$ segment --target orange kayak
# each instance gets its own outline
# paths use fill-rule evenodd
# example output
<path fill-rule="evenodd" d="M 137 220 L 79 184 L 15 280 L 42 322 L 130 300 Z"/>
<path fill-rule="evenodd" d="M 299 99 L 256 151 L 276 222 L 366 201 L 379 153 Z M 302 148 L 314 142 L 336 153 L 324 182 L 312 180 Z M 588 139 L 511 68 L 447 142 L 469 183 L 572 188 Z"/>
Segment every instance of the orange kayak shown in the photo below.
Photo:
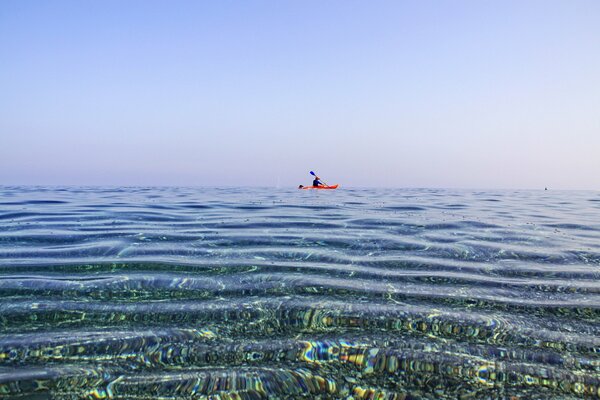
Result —
<path fill-rule="evenodd" d="M 303 186 L 298 188 L 301 189 L 316 189 L 323 190 L 328 189 L 330 190 L 337 189 L 339 185 L 337 184 L 333 185 L 327 186 Z"/>

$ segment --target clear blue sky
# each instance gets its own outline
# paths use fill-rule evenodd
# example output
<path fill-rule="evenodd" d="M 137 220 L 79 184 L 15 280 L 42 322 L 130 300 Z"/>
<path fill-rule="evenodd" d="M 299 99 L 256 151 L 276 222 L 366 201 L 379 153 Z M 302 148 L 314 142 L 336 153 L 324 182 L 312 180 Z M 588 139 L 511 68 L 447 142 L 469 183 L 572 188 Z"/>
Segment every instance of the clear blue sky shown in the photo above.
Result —
<path fill-rule="evenodd" d="M 600 189 L 600 0 L 474 1 L 55 1 L 4 0 L 0 2 L 0 184 L 167 185 L 241 185 L 292 186 L 310 182 L 309 169 L 317 170 L 326 181 L 352 186 L 503 188 L 567 188 Z"/>

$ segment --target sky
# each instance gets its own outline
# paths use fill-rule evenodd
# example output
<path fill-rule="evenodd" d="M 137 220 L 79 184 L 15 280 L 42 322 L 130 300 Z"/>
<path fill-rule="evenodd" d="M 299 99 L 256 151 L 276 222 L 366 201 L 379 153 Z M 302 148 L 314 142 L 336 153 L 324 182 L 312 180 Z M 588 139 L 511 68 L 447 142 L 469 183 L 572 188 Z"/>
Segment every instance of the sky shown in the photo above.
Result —
<path fill-rule="evenodd" d="M 0 5 L 0 185 L 87 185 L 294 186 L 311 183 L 310 169 L 315 171 L 328 183 L 359 187 L 391 187 L 600 189 L 600 0 L 404 1 L 291 1 L 121 1 L 57 1 L 1 0 Z"/>

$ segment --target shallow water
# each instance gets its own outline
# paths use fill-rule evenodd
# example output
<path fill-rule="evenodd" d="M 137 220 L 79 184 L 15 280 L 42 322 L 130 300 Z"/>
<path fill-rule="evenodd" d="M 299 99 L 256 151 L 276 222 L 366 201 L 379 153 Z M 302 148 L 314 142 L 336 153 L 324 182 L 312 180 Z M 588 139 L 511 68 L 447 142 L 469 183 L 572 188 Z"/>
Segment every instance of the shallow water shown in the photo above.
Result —
<path fill-rule="evenodd" d="M 185 398 L 238 399 L 279 398 L 430 399 L 478 398 L 600 398 L 600 192 L 341 189 L 327 192 L 269 189 L 0 187 L 0 398 Z"/>

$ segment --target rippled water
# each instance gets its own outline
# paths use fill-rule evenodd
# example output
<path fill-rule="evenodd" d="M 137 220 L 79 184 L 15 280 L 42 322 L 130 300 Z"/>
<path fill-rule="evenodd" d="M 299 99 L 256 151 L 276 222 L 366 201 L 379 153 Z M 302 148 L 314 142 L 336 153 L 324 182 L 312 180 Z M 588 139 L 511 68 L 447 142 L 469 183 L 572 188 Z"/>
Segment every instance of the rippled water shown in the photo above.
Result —
<path fill-rule="evenodd" d="M 326 192 L 270 189 L 0 187 L 0 398 L 196 398 L 227 399 L 291 398 L 417 399 L 422 398 L 567 398 L 600 397 L 600 192 L 403 190 L 369 190 L 347 189 Z"/>

